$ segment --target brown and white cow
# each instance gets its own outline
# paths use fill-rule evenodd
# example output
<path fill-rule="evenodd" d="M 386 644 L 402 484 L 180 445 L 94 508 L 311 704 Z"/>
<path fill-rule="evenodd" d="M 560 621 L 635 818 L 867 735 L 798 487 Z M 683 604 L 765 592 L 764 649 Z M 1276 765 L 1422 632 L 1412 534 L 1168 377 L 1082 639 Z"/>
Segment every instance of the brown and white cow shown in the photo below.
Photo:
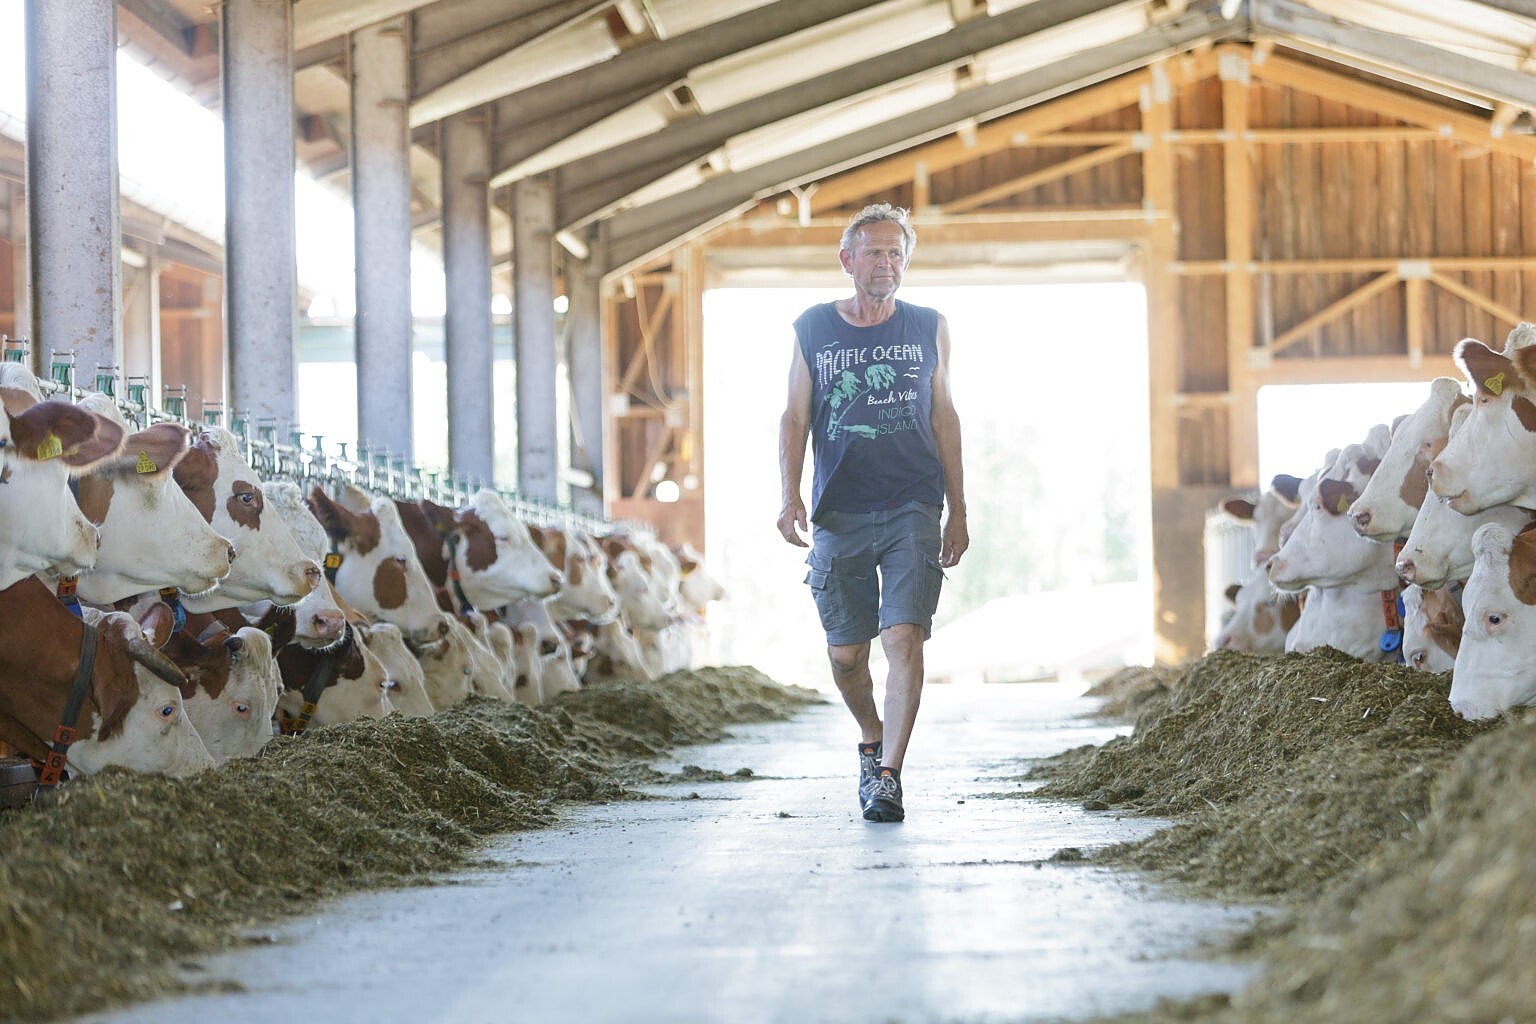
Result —
<path fill-rule="evenodd" d="M 1460 341 L 1452 354 L 1474 392 L 1473 405 L 1467 420 L 1430 465 L 1430 483 L 1435 494 L 1447 500 L 1455 510 L 1467 516 L 1501 504 L 1536 509 L 1536 402 L 1536 325 L 1521 324 L 1510 334 L 1502 354 L 1471 338 Z"/>
<path fill-rule="evenodd" d="M 343 642 L 323 651 L 309 649 L 297 644 L 288 644 L 277 655 L 285 689 L 278 702 L 278 717 L 288 731 L 300 719 L 307 689 L 316 694 L 316 709 L 308 724 L 331 725 L 362 718 L 381 718 L 394 710 L 388 698 L 389 676 L 379 658 L 356 640 L 349 629 Z"/>
<path fill-rule="evenodd" d="M 1224 499 L 1219 506 L 1228 514 L 1252 526 L 1254 545 L 1253 563 L 1261 566 L 1278 550 L 1280 543 L 1280 529 L 1296 511 L 1299 499 L 1298 490 L 1303 480 L 1288 474 L 1276 474 L 1269 487 L 1261 493 L 1257 502 L 1238 494 Z"/>
<path fill-rule="evenodd" d="M 0 592 L 0 620 L 25 627 L 0 630 L 0 739 L 38 761 L 45 759 L 73 687 L 88 620 L 96 629 L 94 660 L 77 724 L 79 738 L 67 750 L 70 771 L 88 774 L 113 766 L 144 772 L 189 775 L 214 764 L 185 711 L 179 688 L 185 676 L 146 639 L 140 623 L 125 613 L 85 609 L 85 621 L 72 615 L 42 582 L 29 577 Z"/>
<path fill-rule="evenodd" d="M 1454 585 L 1434 590 L 1428 590 L 1412 584 L 1403 589 L 1403 639 L 1404 663 L 1417 671 L 1446 672 L 1452 670 L 1459 647 L 1465 619 L 1460 599 L 1460 585 Z"/>
<path fill-rule="evenodd" d="M 1213 649 L 1226 649 L 1258 654 L 1278 654 L 1284 652 L 1287 636 L 1301 614 L 1297 595 L 1278 592 L 1271 586 L 1262 566 L 1257 566 L 1243 583 L 1232 584 L 1227 593 L 1234 606 L 1233 612 L 1223 625 L 1214 642 Z"/>
<path fill-rule="evenodd" d="M 1389 542 L 1408 536 L 1428 492 L 1428 467 L 1447 442 L 1453 412 L 1469 402 L 1456 379 L 1440 376 L 1431 382 L 1429 395 L 1414 412 L 1400 419 L 1392 430 L 1390 444 L 1348 514 L 1356 530 L 1363 536 L 1376 541 Z"/>
<path fill-rule="evenodd" d="M 36 402 L 25 389 L 0 388 L 5 413 L 0 432 L 0 589 L 36 572 L 49 571 L 70 576 L 89 569 L 97 562 L 99 531 L 82 513 L 69 490 L 68 479 L 120 451 L 125 434 L 117 424 L 63 401 Z"/>
<path fill-rule="evenodd" d="M 319 563 L 305 555 L 283 518 L 268 511 L 262 485 L 255 471 L 244 459 L 235 436 L 221 427 L 200 427 L 194 432 L 189 452 L 175 464 L 174 476 L 179 486 L 210 525 L 233 544 L 238 556 L 215 592 L 183 599 L 188 610 L 207 611 L 260 601 L 270 601 L 282 605 L 297 603 L 314 589 L 322 577 Z"/>
<path fill-rule="evenodd" d="M 467 610 L 495 608 L 525 598 L 543 599 L 553 596 L 563 584 L 563 575 L 535 544 L 529 526 L 514 516 L 496 491 L 483 488 L 472 497 L 468 508 L 456 510 L 423 499 L 417 502 L 395 502 L 403 525 L 414 543 L 426 574 L 435 586 L 450 591 L 450 611 L 461 601 L 467 602 Z"/>
<path fill-rule="evenodd" d="M 410 640 L 418 643 L 443 636 L 443 615 L 436 600 L 435 588 L 427 576 L 391 498 L 371 498 L 353 486 L 344 489 L 341 502 L 333 500 L 317 485 L 310 491 L 308 505 L 327 532 L 343 559 L 335 574 L 334 590 L 350 605 L 374 619 L 395 623 Z"/>
<path fill-rule="evenodd" d="M 556 621 L 576 619 L 607 621 L 619 613 L 619 600 L 609 579 L 607 556 L 594 538 L 583 529 L 572 527 L 529 525 L 529 532 L 551 564 L 562 570 L 564 579 L 558 593 L 548 601 L 548 613 Z"/>
<path fill-rule="evenodd" d="M 283 685 L 269 636 L 258 627 L 244 626 L 231 631 L 226 628 L 208 628 L 199 637 L 184 629 L 173 633 L 160 648 L 182 671 L 187 679 L 181 690 L 185 710 L 214 761 L 220 764 L 231 758 L 255 756 L 272 737 L 272 720 Z"/>
<path fill-rule="evenodd" d="M 228 574 L 236 553 L 230 541 L 213 529 L 177 485 L 172 473 L 189 448 L 189 430 L 180 424 L 164 422 L 127 435 L 121 453 L 94 465 L 78 482 L 78 499 L 82 512 L 100 529 L 101 543 L 94 569 L 79 580 L 78 593 L 81 600 L 105 607 L 127 597 L 164 587 L 175 587 L 189 595 L 209 590 Z M 79 405 L 120 421 L 122 416 L 106 396 L 87 396 Z"/>
<path fill-rule="evenodd" d="M 423 717 L 433 714 L 436 709 L 425 687 L 425 676 L 422 665 L 407 645 L 398 627 L 387 622 L 361 626 L 354 625 L 353 629 L 358 638 L 379 661 L 386 672 L 385 691 L 390 703 L 396 711 L 408 717 Z"/>
<path fill-rule="evenodd" d="M 325 648 L 341 641 L 348 616 L 329 581 L 322 578 L 314 589 L 290 608 L 295 620 L 295 641 L 309 648 Z M 268 508 L 276 512 L 288 527 L 305 558 L 318 564 L 323 561 L 328 544 L 326 531 L 305 502 L 302 490 L 294 483 L 283 481 L 265 481 L 262 485 Z M 245 609 L 253 621 L 266 613 L 266 609 L 259 607 Z"/>
<path fill-rule="evenodd" d="M 1517 534 L 1495 523 L 1481 526 L 1473 537 L 1474 567 L 1461 595 L 1465 621 L 1454 665 L 1450 701 L 1453 711 L 1465 718 L 1475 720 L 1491 718 L 1513 708 L 1536 703 L 1536 605 L 1536 529 L 1528 528 Z"/>

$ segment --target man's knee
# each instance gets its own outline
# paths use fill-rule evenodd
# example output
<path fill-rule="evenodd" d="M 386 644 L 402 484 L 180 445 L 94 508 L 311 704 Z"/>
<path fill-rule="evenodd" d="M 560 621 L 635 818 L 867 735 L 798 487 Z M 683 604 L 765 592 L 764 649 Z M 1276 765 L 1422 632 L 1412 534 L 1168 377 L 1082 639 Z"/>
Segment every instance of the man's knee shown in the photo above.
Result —
<path fill-rule="evenodd" d="M 867 667 L 869 650 L 867 643 L 856 645 L 829 645 L 828 654 L 833 672 L 839 678 L 854 676 Z"/>
<path fill-rule="evenodd" d="M 881 632 L 881 641 L 888 658 L 899 656 L 908 656 L 921 651 L 925 638 L 925 631 L 921 625 L 910 623 L 900 623 L 885 628 Z"/>

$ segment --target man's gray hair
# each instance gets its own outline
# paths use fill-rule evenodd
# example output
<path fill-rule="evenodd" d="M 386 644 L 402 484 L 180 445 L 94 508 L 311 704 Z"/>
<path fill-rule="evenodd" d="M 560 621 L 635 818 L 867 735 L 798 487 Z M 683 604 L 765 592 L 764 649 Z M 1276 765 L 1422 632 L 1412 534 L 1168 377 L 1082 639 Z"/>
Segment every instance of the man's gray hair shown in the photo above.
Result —
<path fill-rule="evenodd" d="M 881 222 L 889 222 L 898 225 L 902 230 L 905 240 L 904 254 L 910 258 L 916 243 L 916 234 L 910 222 L 908 210 L 885 203 L 876 203 L 865 207 L 851 219 L 841 238 L 841 250 L 852 252 L 858 231 L 869 224 Z"/>

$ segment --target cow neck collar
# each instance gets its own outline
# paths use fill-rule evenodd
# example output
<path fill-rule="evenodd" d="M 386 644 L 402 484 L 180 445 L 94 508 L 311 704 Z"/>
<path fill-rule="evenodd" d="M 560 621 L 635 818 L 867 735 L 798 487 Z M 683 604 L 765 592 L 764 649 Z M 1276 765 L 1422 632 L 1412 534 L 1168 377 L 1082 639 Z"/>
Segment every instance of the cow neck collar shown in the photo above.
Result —
<path fill-rule="evenodd" d="M 1404 611 L 1400 586 L 1390 589 L 1384 589 L 1379 592 L 1381 601 L 1384 626 L 1378 645 L 1381 652 L 1393 655 L 1393 660 L 1399 663 L 1403 662 L 1403 621 Z"/>
<path fill-rule="evenodd" d="M 334 684 L 340 672 L 342 658 L 349 650 L 355 639 L 351 623 L 345 623 L 342 641 L 320 655 L 302 690 L 302 703 L 299 715 L 293 719 L 290 731 L 294 734 L 301 734 L 306 730 L 317 709 L 318 701 L 326 688 Z"/>
<path fill-rule="evenodd" d="M 65 707 L 45 760 L 39 770 L 39 788 L 52 789 L 60 783 L 67 764 L 67 752 L 78 736 L 77 723 L 93 672 L 97 646 L 98 632 L 94 625 L 83 622 L 81 645 L 76 671 Z"/>
<path fill-rule="evenodd" d="M 462 587 L 461 578 L 458 566 L 458 544 L 461 536 L 456 532 L 452 532 L 447 536 L 448 556 L 448 567 L 447 576 L 454 597 L 463 612 L 474 612 L 475 608 Z"/>
<path fill-rule="evenodd" d="M 172 632 L 180 632 L 186 627 L 187 613 L 180 600 L 178 587 L 169 586 L 160 588 L 158 593 L 161 601 L 169 606 L 173 614 L 173 623 Z"/>

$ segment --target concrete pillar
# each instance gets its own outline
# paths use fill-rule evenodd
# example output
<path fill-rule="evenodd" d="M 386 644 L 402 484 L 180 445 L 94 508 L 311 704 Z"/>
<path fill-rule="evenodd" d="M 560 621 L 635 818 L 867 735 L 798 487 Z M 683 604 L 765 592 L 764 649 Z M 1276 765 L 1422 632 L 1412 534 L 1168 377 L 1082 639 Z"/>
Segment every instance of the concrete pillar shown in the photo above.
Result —
<path fill-rule="evenodd" d="M 494 479 L 494 420 L 489 199 L 490 145 L 489 110 L 482 108 L 449 116 L 441 122 L 443 251 L 446 283 L 445 349 L 447 384 L 449 462 L 452 473 L 489 482 Z"/>
<path fill-rule="evenodd" d="M 121 245 L 116 134 L 116 71 L 117 37 L 116 0 L 28 0 L 26 8 L 28 127 L 27 166 L 33 347 L 46 369 L 52 350 L 75 352 L 78 382 L 91 383 L 100 364 L 121 365 Z"/>
<path fill-rule="evenodd" d="M 353 33 L 350 39 L 350 73 L 352 116 L 351 167 L 356 243 L 356 340 L 359 441 L 410 459 L 413 451 L 412 383 L 412 317 L 410 294 L 411 193 L 408 119 L 409 47 L 405 18 L 395 18 Z"/>
<path fill-rule="evenodd" d="M 591 488 L 572 487 L 573 504 L 581 511 L 600 515 L 604 513 L 603 457 L 604 409 L 601 284 L 602 269 L 595 255 L 587 261 L 567 260 L 566 286 L 570 304 L 567 316 L 568 366 L 571 394 L 571 462 L 573 468 L 590 473 L 595 481 Z"/>
<path fill-rule="evenodd" d="M 521 179 L 513 185 L 514 332 L 518 436 L 518 490 L 529 497 L 550 502 L 557 501 L 557 438 L 555 404 L 556 351 L 554 329 L 554 270 L 552 246 L 555 220 L 554 187 L 548 176 Z"/>
<path fill-rule="evenodd" d="M 136 268 L 128 275 L 123 302 L 123 359 L 121 374 L 124 380 L 131 376 L 149 377 L 147 396 L 155 402 L 161 394 L 160 266 L 157 252 L 152 247 L 144 257 L 144 265 Z"/>
<path fill-rule="evenodd" d="M 32 324 L 29 289 L 29 264 L 27 238 L 27 214 L 24 186 L 18 182 L 11 182 L 7 189 L 7 237 L 13 247 L 12 288 L 14 299 L 14 324 L 13 337 L 27 339 L 29 343 L 29 361 L 35 373 L 40 369 Z"/>
<path fill-rule="evenodd" d="M 297 290 L 294 175 L 293 0 L 225 0 L 221 9 L 221 51 L 226 180 L 225 319 L 228 343 L 229 411 L 250 414 L 252 424 L 271 418 L 281 424 L 297 424 Z"/>

